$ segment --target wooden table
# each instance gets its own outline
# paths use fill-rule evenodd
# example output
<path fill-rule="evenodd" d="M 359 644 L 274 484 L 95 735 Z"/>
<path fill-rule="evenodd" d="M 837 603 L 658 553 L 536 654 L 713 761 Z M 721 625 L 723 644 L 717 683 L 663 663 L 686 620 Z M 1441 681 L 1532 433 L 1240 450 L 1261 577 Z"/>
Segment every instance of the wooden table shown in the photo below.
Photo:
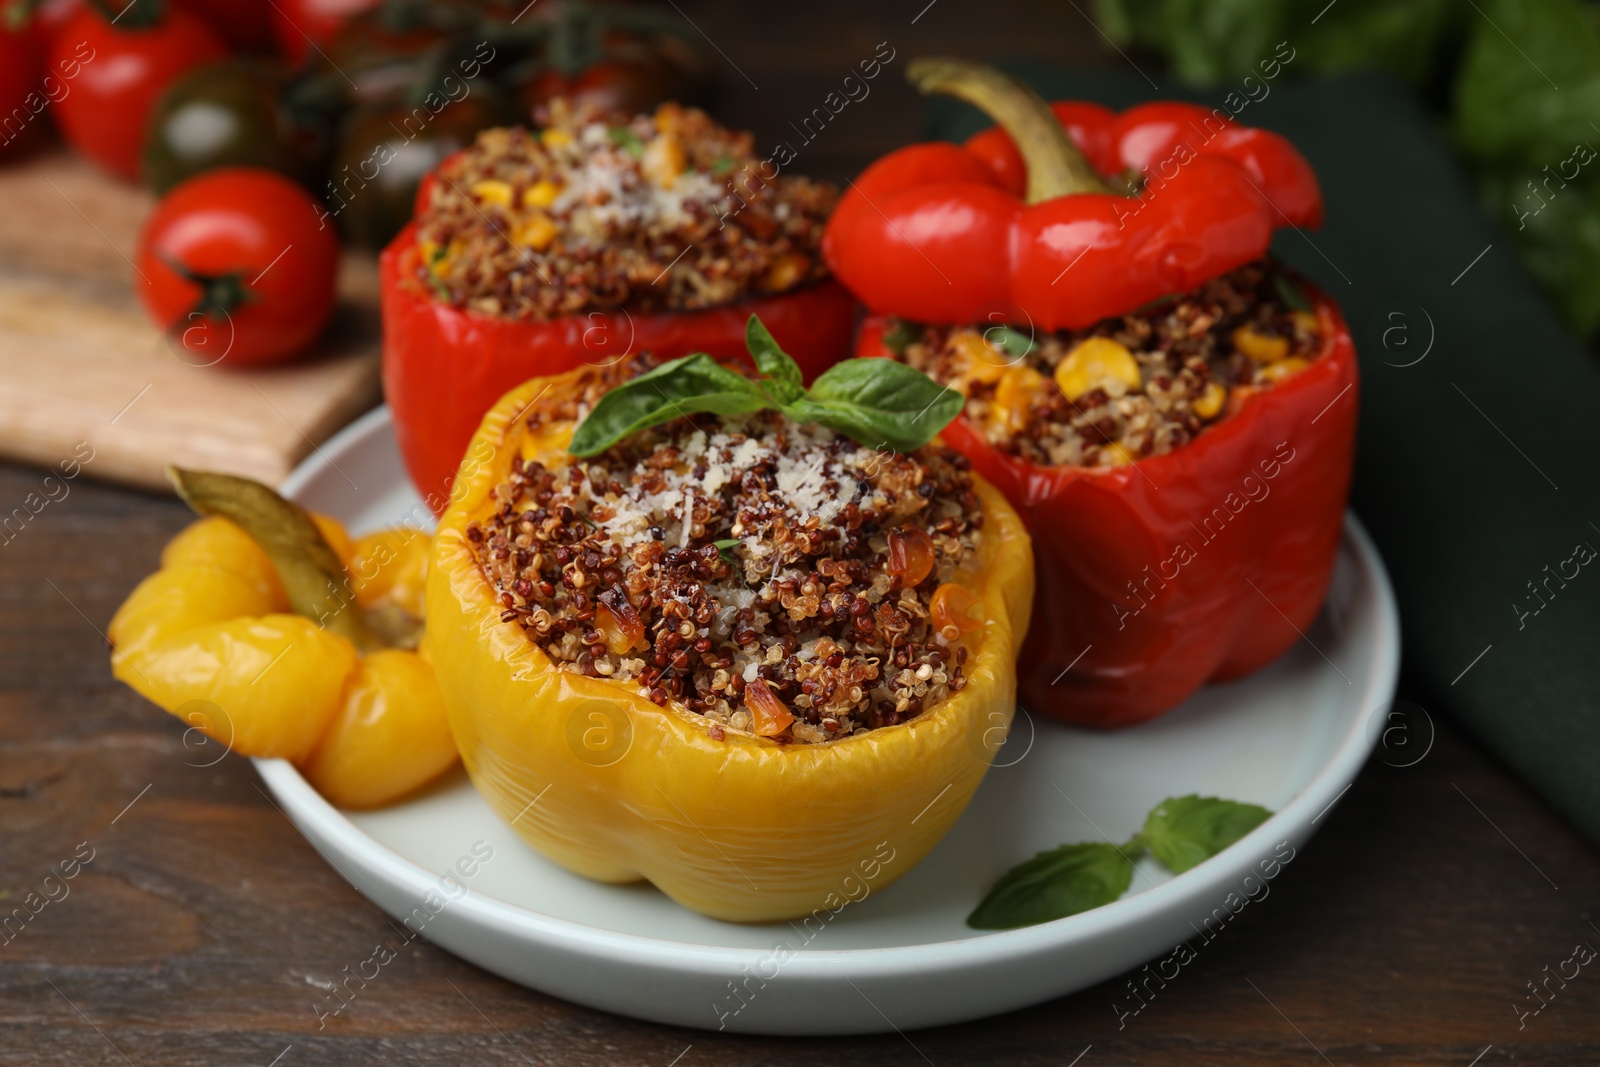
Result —
<path fill-rule="evenodd" d="M 1438 705 L 1412 718 L 1419 747 L 1431 721 L 1437 733 L 1425 758 L 1397 747 L 1367 768 L 1292 868 L 1120 1028 L 1112 1003 L 1132 1004 L 1121 979 L 1014 1015 L 949 1028 L 853 1040 L 751 1039 L 659 1027 L 580 1008 L 506 983 L 419 941 L 321 1032 L 312 1006 L 322 982 L 394 932 L 385 916 L 340 879 L 266 798 L 249 764 L 185 748 L 182 725 L 111 680 L 102 632 L 115 607 L 189 515 L 173 501 L 77 480 L 0 549 L 0 894 L 4 912 L 36 893 L 55 895 L 10 942 L 0 938 L 0 1064 L 376 1065 L 405 1064 L 924 1064 L 1460 1064 L 1592 1065 L 1600 1061 L 1600 969 L 1586 968 L 1564 986 L 1551 977 L 1539 1015 L 1527 983 L 1545 981 L 1582 941 L 1600 947 L 1600 860 L 1593 849 L 1445 721 Z M 726 114 L 759 130 L 764 145 L 819 103 L 857 61 L 887 39 L 902 57 L 941 49 L 1103 62 L 1092 30 L 1073 5 L 937 0 L 911 25 L 924 0 L 869 14 L 838 0 L 755 17 L 748 4 L 683 3 L 686 12 L 728 56 Z M 811 171 L 843 177 L 888 143 L 913 137 L 919 106 L 890 67 L 866 102 L 850 105 L 800 158 Z M 41 488 L 43 471 L 0 465 L 0 513 Z M 46 875 L 93 850 L 65 895 Z"/>

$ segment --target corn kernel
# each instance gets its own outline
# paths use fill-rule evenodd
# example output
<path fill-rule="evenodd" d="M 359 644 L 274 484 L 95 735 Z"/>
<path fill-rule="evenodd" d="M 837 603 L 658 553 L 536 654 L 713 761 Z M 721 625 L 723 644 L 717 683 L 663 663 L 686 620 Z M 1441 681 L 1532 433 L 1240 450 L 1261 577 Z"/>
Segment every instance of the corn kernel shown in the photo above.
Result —
<path fill-rule="evenodd" d="M 1271 363 L 1282 359 L 1288 354 L 1289 344 L 1287 339 L 1262 333 L 1247 325 L 1237 328 L 1233 333 L 1232 338 L 1235 348 L 1252 360 L 1261 363 Z"/>
<path fill-rule="evenodd" d="M 656 129 L 661 132 L 673 132 L 681 125 L 684 115 L 682 105 L 668 101 L 659 106 L 653 118 Z"/>
<path fill-rule="evenodd" d="M 420 241 L 419 246 L 423 264 L 435 279 L 445 279 L 450 277 L 453 267 L 453 259 L 459 255 L 461 250 L 459 242 L 453 241 L 448 246 L 441 246 L 433 241 Z"/>
<path fill-rule="evenodd" d="M 543 251 L 549 247 L 559 233 L 559 227 L 546 215 L 540 213 L 532 216 L 517 227 L 514 236 L 516 243 L 529 247 L 536 251 Z"/>
<path fill-rule="evenodd" d="M 1279 360 L 1270 364 L 1262 370 L 1262 376 L 1267 380 L 1273 382 L 1281 382 L 1309 366 L 1309 361 L 1298 356 Z"/>
<path fill-rule="evenodd" d="M 997 384 L 993 403 L 997 414 L 1003 421 L 1009 431 L 1018 432 L 1026 427 L 1033 400 L 1045 386 L 1046 380 L 1043 375 L 1024 365 L 1007 367 Z"/>
<path fill-rule="evenodd" d="M 791 289 L 805 279 L 811 268 L 811 259 L 802 253 L 794 252 L 779 257 L 773 264 L 763 279 L 763 287 L 770 292 L 781 292 Z"/>
<path fill-rule="evenodd" d="M 1192 404 L 1192 409 L 1196 415 L 1203 419 L 1209 420 L 1216 417 L 1222 409 L 1227 394 L 1225 388 L 1217 382 L 1209 382 L 1201 394 Z"/>
<path fill-rule="evenodd" d="M 994 384 L 999 382 L 1008 368 L 1004 356 L 995 352 L 985 341 L 982 334 L 974 330 L 963 330 L 952 335 L 950 344 L 965 357 L 966 376 L 970 381 L 983 384 Z"/>
<path fill-rule="evenodd" d="M 542 179 L 525 191 L 522 197 L 522 207 L 529 209 L 546 208 L 552 205 L 561 192 L 561 188 L 552 181 Z"/>
<path fill-rule="evenodd" d="M 643 154 L 641 166 L 646 176 L 655 184 L 665 188 L 671 188 L 687 166 L 686 156 L 679 140 L 673 133 L 661 133 L 650 141 Z"/>
<path fill-rule="evenodd" d="M 1100 449 L 1099 460 L 1101 466 L 1121 466 L 1135 462 L 1136 458 L 1129 450 L 1119 443 L 1113 442 L 1107 444 Z"/>
<path fill-rule="evenodd" d="M 453 264 L 461 260 L 464 252 L 464 245 L 461 239 L 453 239 L 445 248 L 442 254 L 438 254 L 438 261 L 435 267 L 435 272 L 442 274 L 453 268 Z"/>
<path fill-rule="evenodd" d="M 1317 333 L 1319 329 L 1319 320 L 1315 312 L 1304 310 L 1296 310 L 1291 312 L 1290 317 L 1296 328 L 1305 333 Z"/>
<path fill-rule="evenodd" d="M 509 183 L 497 180 L 481 180 L 474 183 L 471 187 L 471 191 L 480 203 L 510 208 L 512 200 L 512 188 Z"/>
<path fill-rule="evenodd" d="M 543 145 L 548 148 L 561 148 L 570 146 L 573 142 L 572 136 L 564 130 L 557 128 L 548 128 L 541 133 L 540 138 Z"/>
<path fill-rule="evenodd" d="M 1077 344 L 1057 366 L 1054 375 L 1055 381 L 1069 400 L 1076 400 L 1095 388 L 1111 382 L 1121 382 L 1129 388 L 1136 388 L 1141 384 L 1140 368 L 1132 353 L 1122 344 L 1105 337 L 1091 337 Z"/>

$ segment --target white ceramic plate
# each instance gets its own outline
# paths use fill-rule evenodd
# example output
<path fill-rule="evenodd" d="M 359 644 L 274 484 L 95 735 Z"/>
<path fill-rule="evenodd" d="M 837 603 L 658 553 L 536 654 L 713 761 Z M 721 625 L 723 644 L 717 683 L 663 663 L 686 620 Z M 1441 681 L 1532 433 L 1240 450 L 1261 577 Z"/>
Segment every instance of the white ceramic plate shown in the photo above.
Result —
<path fill-rule="evenodd" d="M 960 822 L 920 866 L 892 886 L 804 924 L 732 925 L 689 913 L 646 884 L 608 886 L 589 882 L 542 859 L 489 810 L 460 770 L 422 796 L 378 812 L 346 813 L 331 807 L 284 761 L 257 761 L 258 769 L 285 811 L 333 866 L 376 904 L 433 942 L 506 978 L 585 1005 L 670 1024 L 758 1033 L 842 1034 L 946 1024 L 1011 1010 L 1072 992 L 1169 954 L 1186 939 L 1196 950 L 1227 915 L 1270 892 L 1271 877 L 1293 877 L 1292 858 L 1360 770 L 1387 716 L 1398 670 L 1398 621 L 1389 582 L 1367 536 L 1351 518 L 1327 608 L 1306 639 L 1272 666 L 1241 682 L 1209 688 L 1156 722 L 1117 733 L 1087 733 L 1024 715 Z M 1179 877 L 1142 860 L 1128 895 L 1110 906 L 1032 928 L 977 934 L 963 920 L 1000 873 L 1038 851 L 1069 841 L 1127 840 L 1159 800 L 1191 791 L 1259 803 L 1278 813 L 1236 845 Z M 342 432 L 298 469 L 284 487 L 291 497 L 345 520 L 357 532 L 427 516 L 404 475 L 386 409 L 379 409 Z"/>

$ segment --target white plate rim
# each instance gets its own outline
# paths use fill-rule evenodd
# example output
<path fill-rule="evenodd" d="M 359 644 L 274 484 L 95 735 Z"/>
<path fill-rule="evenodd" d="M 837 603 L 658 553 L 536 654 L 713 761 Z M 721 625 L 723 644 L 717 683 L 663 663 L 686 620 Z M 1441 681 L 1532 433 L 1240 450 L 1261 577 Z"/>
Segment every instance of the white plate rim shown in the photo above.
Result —
<path fill-rule="evenodd" d="M 1373 583 L 1375 626 L 1371 639 L 1375 659 L 1357 699 L 1365 710 L 1309 784 L 1291 801 L 1230 848 L 1166 882 L 1103 907 L 1038 925 L 916 945 L 799 951 L 785 965 L 786 973 L 815 978 L 890 978 L 904 973 L 958 970 L 1059 952 L 1092 932 L 1100 937 L 1138 926 L 1195 897 L 1212 897 L 1236 883 L 1241 869 L 1238 858 L 1262 856 L 1276 840 L 1304 840 L 1351 786 L 1380 735 L 1369 726 L 1373 715 L 1392 700 L 1399 674 L 1400 626 L 1392 587 L 1377 551 L 1354 513 L 1346 513 L 1343 532 L 1364 577 Z M 768 948 L 701 945 L 610 930 L 544 914 L 472 891 L 450 905 L 463 921 L 530 935 L 530 940 L 632 966 L 648 962 L 713 978 L 744 966 L 755 967 L 771 952 Z M 397 892 L 418 900 L 437 887 L 438 876 L 377 842 L 327 801 L 284 759 L 256 759 L 252 762 L 291 820 L 305 832 L 301 819 L 315 824 L 319 836 L 338 845 L 342 857 Z M 281 491 L 292 499 L 329 463 L 325 452 L 341 452 L 388 430 L 391 420 L 387 406 L 379 406 L 341 430 L 305 459 L 282 484 Z M 367 896 L 367 892 L 319 847 L 323 859 Z"/>

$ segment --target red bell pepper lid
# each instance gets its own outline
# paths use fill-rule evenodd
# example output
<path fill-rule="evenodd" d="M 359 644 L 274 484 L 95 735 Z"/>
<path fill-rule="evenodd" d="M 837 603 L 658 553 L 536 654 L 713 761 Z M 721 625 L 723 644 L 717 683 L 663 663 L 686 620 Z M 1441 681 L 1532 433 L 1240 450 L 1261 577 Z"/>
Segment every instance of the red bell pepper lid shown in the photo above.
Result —
<path fill-rule="evenodd" d="M 1315 175 L 1299 152 L 1277 133 L 1235 124 L 1226 112 L 1175 102 L 1145 104 L 1119 114 L 1093 104 L 1066 101 L 1049 106 L 1030 89 L 993 68 L 956 59 L 924 58 L 909 64 L 908 77 L 920 90 L 965 98 L 995 118 L 999 128 L 978 134 L 963 145 L 928 143 L 903 148 L 874 163 L 848 188 L 826 230 L 823 247 L 830 268 L 872 311 L 927 323 L 958 324 L 989 320 L 1028 324 L 1047 331 L 1085 327 L 1172 293 L 1183 292 L 1265 254 L 1276 227 L 1319 225 L 1323 206 Z"/>

